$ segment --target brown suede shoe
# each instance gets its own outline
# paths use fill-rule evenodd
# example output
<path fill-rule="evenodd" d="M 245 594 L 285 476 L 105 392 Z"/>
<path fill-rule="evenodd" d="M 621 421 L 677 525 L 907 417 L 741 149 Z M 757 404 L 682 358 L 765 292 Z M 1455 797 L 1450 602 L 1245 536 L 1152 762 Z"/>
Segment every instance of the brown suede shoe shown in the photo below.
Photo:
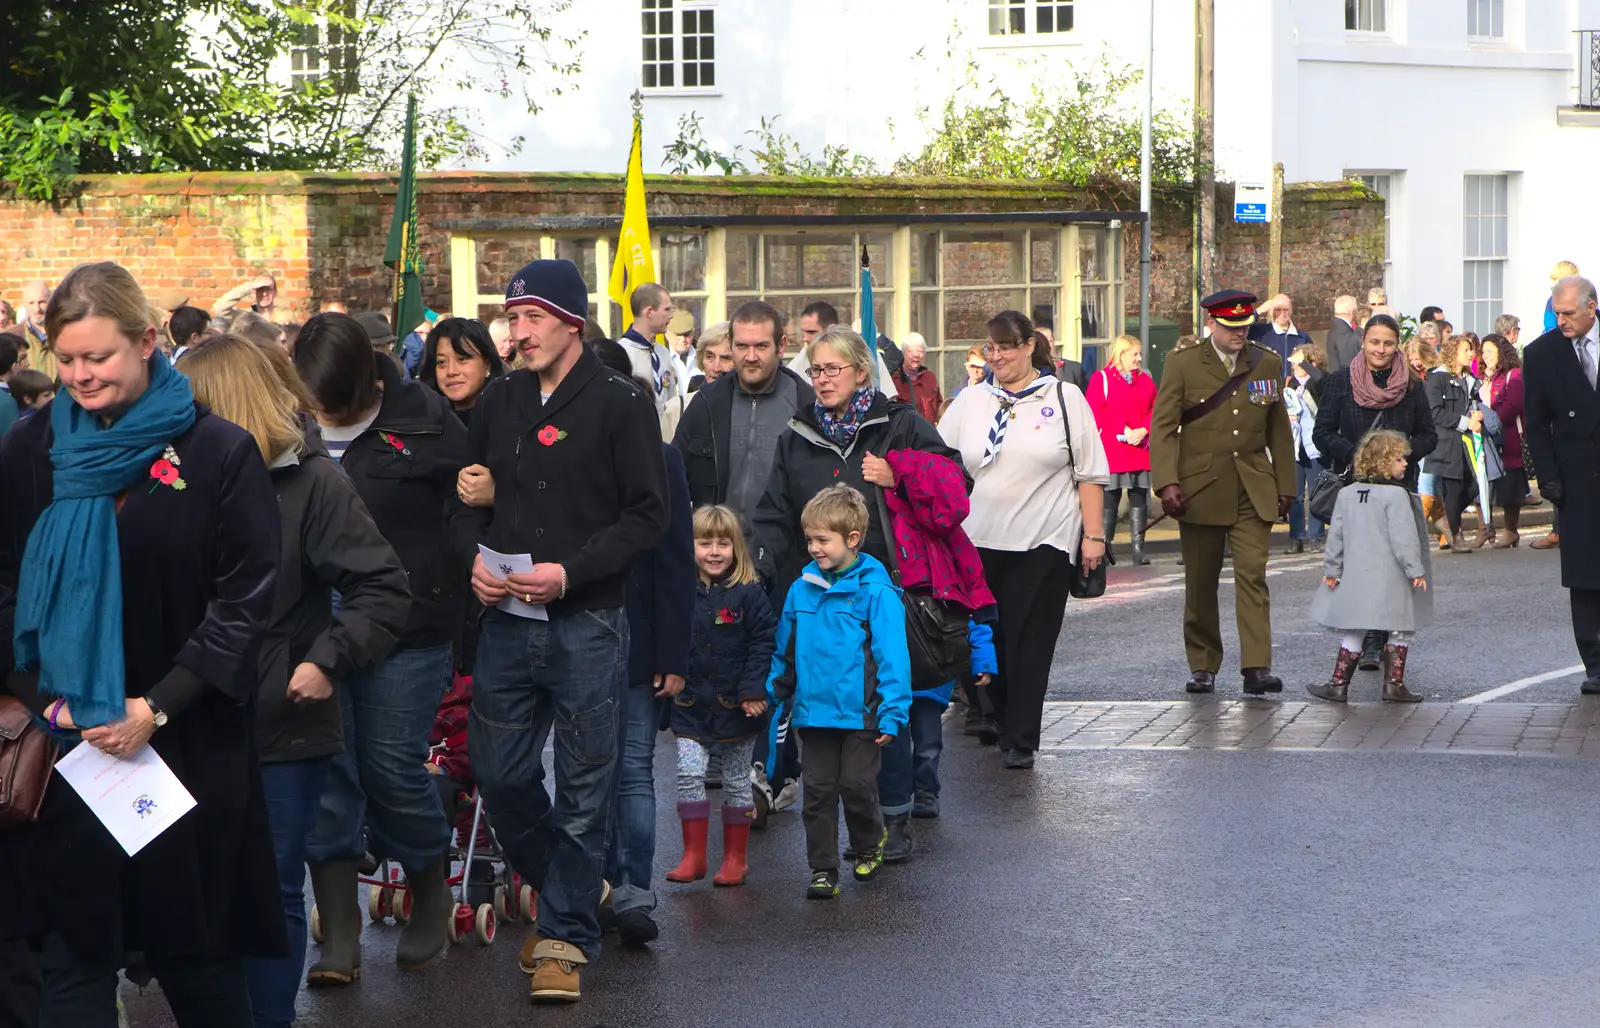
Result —
<path fill-rule="evenodd" d="M 1544 550 L 1557 549 L 1560 545 L 1560 541 L 1558 533 L 1552 531 L 1542 538 L 1531 543 L 1529 548 L 1537 550 Z"/>
<path fill-rule="evenodd" d="M 581 999 L 579 967 L 587 963 L 587 958 L 578 946 L 562 941 L 535 937 L 532 955 L 533 970 L 530 985 L 530 999 L 537 1003 L 572 1003 Z"/>

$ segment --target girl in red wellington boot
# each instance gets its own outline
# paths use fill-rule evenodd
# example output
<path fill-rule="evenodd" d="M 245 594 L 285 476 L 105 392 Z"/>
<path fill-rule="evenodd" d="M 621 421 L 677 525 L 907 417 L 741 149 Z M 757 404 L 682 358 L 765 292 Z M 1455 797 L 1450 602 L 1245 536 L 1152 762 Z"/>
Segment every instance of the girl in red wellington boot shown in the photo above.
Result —
<path fill-rule="evenodd" d="M 671 882 L 693 882 L 706 876 L 709 809 L 705 783 L 708 762 L 713 753 L 721 757 L 723 789 L 723 862 L 713 881 L 718 886 L 741 886 L 748 874 L 746 850 L 754 813 L 751 776 L 753 747 L 767 705 L 766 680 L 772 658 L 777 622 L 745 543 L 737 513 L 724 506 L 706 506 L 694 513 L 695 548 L 699 579 L 691 639 L 691 657 L 685 689 L 675 698 L 670 721 L 678 746 L 678 810 L 683 829 L 684 855 L 679 865 L 665 876 Z"/>

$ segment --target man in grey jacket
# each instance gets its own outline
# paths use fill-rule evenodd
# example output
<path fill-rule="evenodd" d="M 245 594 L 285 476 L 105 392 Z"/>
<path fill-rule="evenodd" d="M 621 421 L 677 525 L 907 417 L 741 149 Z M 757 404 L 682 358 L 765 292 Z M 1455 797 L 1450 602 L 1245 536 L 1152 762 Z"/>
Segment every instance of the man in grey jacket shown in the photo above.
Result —
<path fill-rule="evenodd" d="M 1346 294 L 1336 297 L 1333 307 L 1334 317 L 1326 338 L 1326 349 L 1329 372 L 1349 367 L 1361 348 L 1361 334 L 1355 323 L 1357 302 L 1355 296 Z"/>

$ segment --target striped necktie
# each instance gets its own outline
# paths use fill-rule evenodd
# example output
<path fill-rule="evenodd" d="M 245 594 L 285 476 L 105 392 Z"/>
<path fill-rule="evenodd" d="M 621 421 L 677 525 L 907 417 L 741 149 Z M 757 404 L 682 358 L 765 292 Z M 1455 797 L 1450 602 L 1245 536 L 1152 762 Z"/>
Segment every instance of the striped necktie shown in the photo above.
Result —
<path fill-rule="evenodd" d="M 989 432 L 984 455 L 980 464 L 980 468 L 989 466 L 996 458 L 1005 437 L 1007 426 L 1013 415 L 1012 410 L 1016 403 L 1046 387 L 1053 379 L 1042 377 L 1024 389 L 1014 393 L 990 383 L 984 383 L 984 387 L 999 399 L 999 405 L 992 425 Z"/>

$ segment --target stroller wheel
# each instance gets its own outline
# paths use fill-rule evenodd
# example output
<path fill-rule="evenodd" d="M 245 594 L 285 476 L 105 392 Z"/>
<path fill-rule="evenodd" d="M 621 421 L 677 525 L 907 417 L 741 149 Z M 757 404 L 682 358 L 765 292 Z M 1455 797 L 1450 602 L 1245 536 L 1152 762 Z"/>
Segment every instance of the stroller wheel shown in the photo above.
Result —
<path fill-rule="evenodd" d="M 495 913 L 491 905 L 485 904 L 478 907 L 475 919 L 475 936 L 481 944 L 486 946 L 492 944 L 496 931 L 496 924 Z"/>
<path fill-rule="evenodd" d="M 396 924 L 403 925 L 409 921 L 412 911 L 412 891 L 408 888 L 395 887 L 391 892 L 391 913 Z"/>
<path fill-rule="evenodd" d="M 379 886 L 372 886 L 369 892 L 368 911 L 370 920 L 374 923 L 381 923 L 392 913 L 392 897 L 389 889 Z"/>
<path fill-rule="evenodd" d="M 454 903 L 446 931 L 452 945 L 461 942 L 465 935 L 473 930 L 474 922 L 472 910 L 465 903 Z"/>
<path fill-rule="evenodd" d="M 516 920 L 516 914 L 511 906 L 509 890 L 504 886 L 497 886 L 493 895 L 492 909 L 499 918 L 508 922 Z"/>
<path fill-rule="evenodd" d="M 519 911 L 522 921 L 530 925 L 536 924 L 537 916 L 537 901 L 538 895 L 531 885 L 525 884 L 521 887 L 519 898 Z"/>
<path fill-rule="evenodd" d="M 324 940 L 323 930 L 319 911 L 317 905 L 313 904 L 310 911 L 309 918 L 309 927 L 311 939 L 318 944 L 321 944 Z"/>

